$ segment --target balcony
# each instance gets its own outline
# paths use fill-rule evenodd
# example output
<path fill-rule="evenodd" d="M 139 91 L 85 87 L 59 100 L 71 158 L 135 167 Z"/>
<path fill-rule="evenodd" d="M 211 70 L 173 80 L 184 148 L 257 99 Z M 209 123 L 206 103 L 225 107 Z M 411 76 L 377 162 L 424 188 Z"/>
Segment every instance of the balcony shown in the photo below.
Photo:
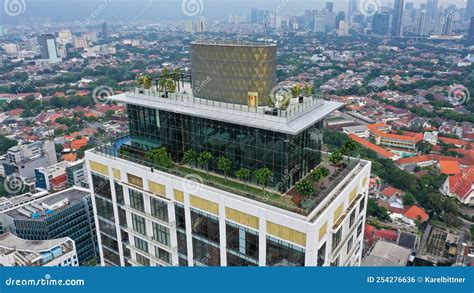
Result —
<path fill-rule="evenodd" d="M 250 199 L 282 209 L 305 216 L 307 216 L 317 207 L 322 203 L 326 203 L 328 196 L 342 183 L 345 187 L 344 180 L 349 174 L 357 168 L 360 168 L 360 159 L 346 158 L 337 168 L 328 162 L 328 154 L 323 153 L 320 166 L 329 170 L 329 174 L 323 180 L 313 183 L 316 191 L 310 195 L 304 196 L 299 195 L 297 190 L 293 187 L 289 191 L 282 193 L 270 188 L 263 188 L 249 182 L 243 182 L 233 178 L 227 178 L 217 173 L 209 172 L 187 165 L 174 162 L 172 168 L 165 168 L 146 160 L 145 159 L 146 150 L 140 149 L 127 145 L 117 143 L 117 141 L 123 141 L 123 138 L 116 141 L 107 143 L 97 147 L 90 152 L 109 158 L 123 160 L 135 163 L 145 167 L 150 168 L 151 172 L 160 171 L 183 178 L 189 178 L 189 175 L 199 176 L 202 180 L 202 184 L 235 194 Z M 339 187 L 336 191 L 340 191 L 343 187 Z"/>

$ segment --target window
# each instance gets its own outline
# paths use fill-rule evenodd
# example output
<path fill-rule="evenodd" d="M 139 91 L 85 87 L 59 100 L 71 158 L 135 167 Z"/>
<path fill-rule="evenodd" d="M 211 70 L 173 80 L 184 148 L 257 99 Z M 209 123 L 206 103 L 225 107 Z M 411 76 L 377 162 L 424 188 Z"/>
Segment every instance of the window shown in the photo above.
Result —
<path fill-rule="evenodd" d="M 124 209 L 123 208 L 119 206 L 118 208 L 119 220 L 119 225 L 122 227 L 126 228 L 128 226 L 127 223 L 126 213 Z"/>
<path fill-rule="evenodd" d="M 317 266 L 323 266 L 325 262 L 326 256 L 326 242 L 319 248 L 318 252 L 317 261 Z"/>
<path fill-rule="evenodd" d="M 132 222 L 134 231 L 146 236 L 147 235 L 146 230 L 146 226 L 145 219 L 142 217 L 132 213 Z"/>
<path fill-rule="evenodd" d="M 110 183 L 110 180 L 101 176 L 92 173 L 92 180 L 94 191 L 94 193 L 100 196 L 111 200 L 112 198 Z"/>
<path fill-rule="evenodd" d="M 337 247 L 339 244 L 341 240 L 342 230 L 342 228 L 337 231 L 337 232 L 333 234 L 332 239 L 332 249 L 333 253 L 334 251 Z"/>
<path fill-rule="evenodd" d="M 170 244 L 170 235 L 169 229 L 159 224 L 153 222 L 152 224 L 153 230 L 153 239 L 165 245 L 169 246 Z"/>
<path fill-rule="evenodd" d="M 106 200 L 99 197 L 94 197 L 96 203 L 97 211 L 98 216 L 108 220 L 111 221 L 115 222 L 115 219 L 113 207 L 112 203 Z"/>
<path fill-rule="evenodd" d="M 148 247 L 148 243 L 144 240 L 140 238 L 136 237 L 134 237 L 135 247 L 138 249 L 147 253 L 149 252 Z"/>
<path fill-rule="evenodd" d="M 185 214 L 184 207 L 183 207 L 179 205 L 175 205 L 175 210 L 176 224 L 178 228 L 182 229 L 186 229 L 185 216 Z"/>
<path fill-rule="evenodd" d="M 356 210 L 355 210 L 350 214 L 349 225 L 349 229 L 353 226 L 355 219 L 356 214 Z"/>
<path fill-rule="evenodd" d="M 99 225 L 99 229 L 102 233 L 106 234 L 111 237 L 116 238 L 117 238 L 117 235 L 115 225 L 108 222 L 104 220 L 100 217 L 101 218 L 98 218 Z"/>
<path fill-rule="evenodd" d="M 155 256 L 159 259 L 169 264 L 171 263 L 170 258 L 171 260 L 170 253 L 158 247 L 155 247 Z"/>
<path fill-rule="evenodd" d="M 165 202 L 160 200 L 153 197 L 150 197 L 150 201 L 151 211 L 152 216 L 163 221 L 168 222 L 168 204 Z"/>
<path fill-rule="evenodd" d="M 258 233 L 251 230 L 247 228 L 228 222 L 227 222 L 226 226 L 226 230 L 227 238 L 226 236 L 227 245 L 227 249 L 239 254 L 246 256 L 258 261 Z"/>
<path fill-rule="evenodd" d="M 193 246 L 194 258 L 196 265 L 201 266 L 220 266 L 220 251 L 219 247 L 210 243 L 206 242 L 193 238 Z"/>
<path fill-rule="evenodd" d="M 118 251 L 118 242 L 114 239 L 102 233 L 100 234 L 101 238 L 101 241 L 102 245 L 116 252 Z"/>
<path fill-rule="evenodd" d="M 186 234 L 180 231 L 177 231 L 177 236 L 178 252 L 182 254 L 187 256 L 187 241 Z"/>
<path fill-rule="evenodd" d="M 122 205 L 124 204 L 124 200 L 123 187 L 119 184 L 115 182 L 114 183 L 116 196 L 117 199 L 117 203 Z"/>
<path fill-rule="evenodd" d="M 347 250 L 346 252 L 348 255 L 353 245 L 353 236 L 351 236 L 347 244 Z"/>
<path fill-rule="evenodd" d="M 142 212 L 144 212 L 144 203 L 143 194 L 132 189 L 129 189 L 130 201 L 130 205 L 132 208 Z"/>
<path fill-rule="evenodd" d="M 255 262 L 250 261 L 246 259 L 240 257 L 231 253 L 232 252 L 227 252 L 227 266 L 255 266 L 259 265 Z"/>
<path fill-rule="evenodd" d="M 363 223 L 360 223 L 360 224 L 357 229 L 357 236 L 358 238 L 361 234 L 362 233 Z"/>
<path fill-rule="evenodd" d="M 359 213 L 362 213 L 365 207 L 365 198 L 364 198 L 360 201 L 359 208 Z"/>
<path fill-rule="evenodd" d="M 192 233 L 200 236 L 206 239 L 214 242 L 219 244 L 219 223 L 216 217 L 200 212 L 191 209 L 192 229 Z"/>
<path fill-rule="evenodd" d="M 138 263 L 143 265 L 144 266 L 150 266 L 150 260 L 144 256 L 141 255 L 137 253 L 136 256 L 136 260 Z"/>
<path fill-rule="evenodd" d="M 267 266 L 304 266 L 304 262 L 305 254 L 304 249 L 295 246 L 289 243 L 278 240 L 268 236 L 267 239 Z"/>
<path fill-rule="evenodd" d="M 330 266 L 334 266 L 332 267 L 336 266 L 339 266 L 339 258 L 338 258 L 333 262 L 331 262 Z"/>

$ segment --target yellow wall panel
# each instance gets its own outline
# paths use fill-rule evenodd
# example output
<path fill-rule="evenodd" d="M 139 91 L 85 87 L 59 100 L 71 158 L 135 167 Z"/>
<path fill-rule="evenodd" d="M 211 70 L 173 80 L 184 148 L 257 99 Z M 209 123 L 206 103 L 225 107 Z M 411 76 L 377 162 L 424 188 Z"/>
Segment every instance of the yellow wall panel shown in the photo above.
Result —
<path fill-rule="evenodd" d="M 333 220 L 335 223 L 337 220 L 341 215 L 343 211 L 344 205 L 344 203 L 340 203 L 342 204 L 335 210 Z"/>
<path fill-rule="evenodd" d="M 367 177 L 368 176 L 364 177 L 362 181 L 362 185 L 365 186 L 367 182 Z"/>
<path fill-rule="evenodd" d="M 319 230 L 319 240 L 323 240 L 322 239 L 327 233 L 327 229 L 328 223 L 326 222 Z"/>
<path fill-rule="evenodd" d="M 298 244 L 302 246 L 306 246 L 306 233 L 301 232 L 269 221 L 267 221 L 267 234 L 269 234 L 288 241 L 291 242 Z"/>
<path fill-rule="evenodd" d="M 121 174 L 120 170 L 116 169 L 113 169 L 113 175 L 115 179 L 120 180 L 121 180 Z"/>
<path fill-rule="evenodd" d="M 127 173 L 128 183 L 138 187 L 143 188 L 143 179 L 137 176 L 130 174 Z"/>
<path fill-rule="evenodd" d="M 358 193 L 357 187 L 355 187 L 351 192 L 349 198 L 349 204 L 351 204 L 356 197 L 357 197 Z"/>
<path fill-rule="evenodd" d="M 173 191 L 175 200 L 180 202 L 183 203 L 184 203 L 184 193 L 181 191 L 174 189 Z"/>
<path fill-rule="evenodd" d="M 231 208 L 226 207 L 226 218 L 233 221 L 238 223 L 258 230 L 259 228 L 259 218 Z"/>
<path fill-rule="evenodd" d="M 190 195 L 190 200 L 191 206 L 195 207 L 213 214 L 218 215 L 219 213 L 219 209 L 218 204 L 196 196 L 192 195 Z"/>
<path fill-rule="evenodd" d="M 166 189 L 164 185 L 160 184 L 157 183 L 152 181 L 148 181 L 149 186 L 149 190 L 153 193 L 155 194 L 166 198 Z"/>
<path fill-rule="evenodd" d="M 109 175 L 108 171 L 108 167 L 106 165 L 98 163 L 93 161 L 89 161 L 89 163 L 91 170 L 96 172 L 107 176 Z"/>

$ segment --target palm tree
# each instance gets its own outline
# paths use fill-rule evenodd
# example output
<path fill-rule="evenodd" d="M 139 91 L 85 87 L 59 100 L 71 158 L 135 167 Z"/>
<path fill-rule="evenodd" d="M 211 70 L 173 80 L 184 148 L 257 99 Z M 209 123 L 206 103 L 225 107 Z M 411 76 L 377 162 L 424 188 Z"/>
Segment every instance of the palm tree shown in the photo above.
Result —
<path fill-rule="evenodd" d="M 265 167 L 255 171 L 255 175 L 258 183 L 262 184 L 263 188 L 263 192 L 264 191 L 269 179 L 273 176 L 273 174 L 269 168 Z"/>
<path fill-rule="evenodd" d="M 227 180 L 227 176 L 232 166 L 232 164 L 231 160 L 224 156 L 222 156 L 218 158 L 218 161 L 217 166 L 220 171 L 224 172 L 225 176 L 226 181 Z"/>
<path fill-rule="evenodd" d="M 183 162 L 192 166 L 193 164 L 194 166 L 196 165 L 197 155 L 196 151 L 193 149 L 188 149 L 184 154 L 183 158 Z"/>

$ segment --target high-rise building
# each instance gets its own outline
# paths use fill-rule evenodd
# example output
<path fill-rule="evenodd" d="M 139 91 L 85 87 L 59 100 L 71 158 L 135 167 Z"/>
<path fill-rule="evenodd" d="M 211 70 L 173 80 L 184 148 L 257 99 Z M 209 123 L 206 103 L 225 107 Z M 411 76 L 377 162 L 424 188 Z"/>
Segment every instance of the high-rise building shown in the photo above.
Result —
<path fill-rule="evenodd" d="M 20 195 L 17 200 L 13 199 L 6 203 L 0 210 L 0 222 L 3 232 L 9 232 L 23 239 L 30 240 L 51 240 L 59 238 L 68 237 L 74 240 L 80 265 L 98 261 L 99 257 L 95 224 L 92 204 L 89 190 L 77 188 L 72 188 L 63 191 L 44 196 L 39 196 L 35 195 L 27 196 Z M 106 224 L 100 223 L 104 229 Z"/>
<path fill-rule="evenodd" d="M 325 4 L 325 8 L 327 12 L 333 13 L 334 11 L 334 3 L 332 2 L 326 2 Z"/>
<path fill-rule="evenodd" d="M 402 22 L 404 6 L 404 0 L 395 0 L 393 17 L 392 20 L 392 24 L 391 35 L 394 36 L 401 36 L 403 32 L 402 29 Z"/>
<path fill-rule="evenodd" d="M 108 37 L 108 27 L 106 22 L 103 22 L 101 28 L 101 36 L 104 40 L 105 39 Z"/>
<path fill-rule="evenodd" d="M 326 31 L 326 14 L 323 12 L 318 12 L 314 17 L 314 32 L 322 33 Z"/>
<path fill-rule="evenodd" d="M 75 246 L 74 241 L 69 238 L 62 238 L 50 240 L 44 240 L 40 241 L 36 240 L 28 240 L 22 239 L 10 233 L 3 234 L 0 234 L 0 267 L 9 267 L 20 266 L 35 267 L 42 266 L 46 267 L 51 266 L 59 266 L 63 267 L 78 266 L 78 259 Z"/>
<path fill-rule="evenodd" d="M 251 11 L 251 15 L 250 19 L 251 23 L 257 23 L 258 17 L 258 9 L 256 8 L 252 8 Z"/>
<path fill-rule="evenodd" d="M 434 19 L 436 16 L 438 11 L 438 7 L 439 5 L 438 0 L 428 0 L 426 5 L 427 15 L 430 19 Z"/>
<path fill-rule="evenodd" d="M 38 38 L 38 43 L 40 47 L 41 58 L 45 60 L 47 60 L 51 63 L 56 63 L 61 61 L 57 54 L 57 50 L 55 38 L 53 34 L 41 34 Z"/>
<path fill-rule="evenodd" d="M 332 165 L 328 160 L 328 154 L 321 151 L 323 118 L 343 105 L 304 94 L 295 98 L 283 87 L 270 97 L 269 106 L 249 108 L 225 97 L 219 102 L 203 97 L 198 98 L 187 92 L 165 93 L 159 91 L 159 86 L 149 89 L 136 89 L 110 98 L 127 105 L 130 131 L 129 141 L 123 140 L 107 143 L 85 153 L 99 234 L 102 264 L 141 266 L 356 266 L 361 262 L 365 215 L 371 162 L 347 157 L 340 164 Z M 200 76 L 215 76 L 214 68 L 228 67 L 226 62 L 243 63 L 253 61 L 250 52 L 265 52 L 269 48 L 259 45 L 239 46 L 229 54 L 218 43 L 192 47 L 191 58 L 211 56 L 226 55 L 218 63 L 216 59 L 207 67 L 198 67 Z M 242 72 L 240 63 L 231 75 L 223 75 L 221 82 L 224 88 L 237 75 L 258 81 L 260 74 L 256 69 L 252 73 Z M 316 183 L 309 183 L 306 179 L 315 168 L 326 175 Z M 315 186 L 313 191 L 299 193 L 295 187 L 298 182 Z M 261 69 L 257 61 L 251 68 Z M 151 157 L 162 158 L 152 162 Z M 207 87 L 204 82 L 197 86 Z"/>
<path fill-rule="evenodd" d="M 341 21 L 345 21 L 346 20 L 345 13 L 344 11 L 340 11 L 336 16 L 335 23 L 336 29 L 340 29 L 340 25 Z M 348 22 L 346 21 L 345 23 L 347 24 Z"/>
<path fill-rule="evenodd" d="M 452 31 L 452 27 L 453 17 L 454 17 L 453 12 L 450 12 L 446 15 L 443 27 L 443 35 L 451 35 Z"/>
<path fill-rule="evenodd" d="M 418 18 L 417 29 L 417 35 L 420 36 L 427 36 L 428 34 L 428 14 L 426 10 L 422 10 L 419 14 Z"/>
<path fill-rule="evenodd" d="M 192 80 L 194 87 L 194 94 L 196 97 L 225 102 L 230 102 L 251 107 L 262 105 L 266 105 L 271 89 L 275 86 L 276 78 L 276 46 L 273 44 L 264 44 L 244 45 L 231 43 L 227 44 L 221 43 L 217 44 L 209 42 L 196 42 L 191 44 L 192 52 Z"/>
<path fill-rule="evenodd" d="M 471 16 L 470 23 L 470 27 L 468 36 L 469 40 L 473 40 L 474 38 L 474 15 L 472 18 Z"/>
<path fill-rule="evenodd" d="M 474 15 L 474 0 L 467 0 L 467 4 L 465 14 L 465 20 L 470 20 Z"/>
<path fill-rule="evenodd" d="M 3 163 L 3 166 L 5 170 L 5 176 L 11 175 L 14 173 L 25 179 L 35 178 L 35 169 L 41 167 L 47 167 L 57 163 L 55 145 L 53 141 L 38 141 L 36 142 L 22 145 L 18 145 L 8 149 L 7 154 L 8 161 Z"/>
<path fill-rule="evenodd" d="M 372 33 L 376 34 L 377 35 L 388 35 L 389 31 L 390 18 L 390 14 L 389 13 L 384 11 L 385 12 L 379 12 L 375 14 L 373 18 L 372 29 Z"/>
<path fill-rule="evenodd" d="M 353 18 L 356 13 L 357 12 L 359 8 L 359 4 L 358 0 L 349 0 L 348 13 L 348 21 L 350 25 L 353 21 Z"/>

